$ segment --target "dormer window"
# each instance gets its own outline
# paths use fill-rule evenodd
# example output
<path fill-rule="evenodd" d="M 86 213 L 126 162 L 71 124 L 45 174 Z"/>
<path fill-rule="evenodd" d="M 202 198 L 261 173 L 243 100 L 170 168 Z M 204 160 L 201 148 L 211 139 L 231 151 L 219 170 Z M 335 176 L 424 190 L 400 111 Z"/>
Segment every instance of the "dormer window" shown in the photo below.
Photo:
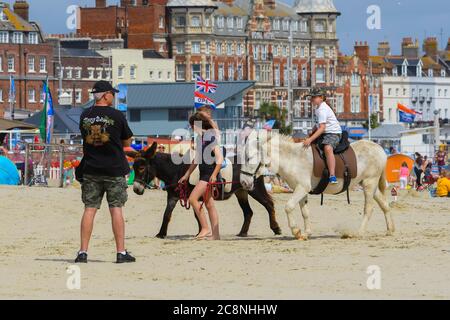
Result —
<path fill-rule="evenodd" d="M 232 17 L 228 17 L 227 20 L 227 25 L 228 29 L 233 29 L 234 27 L 234 18 Z"/>
<path fill-rule="evenodd" d="M 13 43 L 16 44 L 22 44 L 23 42 L 23 33 L 21 32 L 14 32 L 13 35 Z"/>
<path fill-rule="evenodd" d="M 199 27 L 201 26 L 200 17 L 198 16 L 192 16 L 191 19 L 191 26 L 194 27 Z"/>
<path fill-rule="evenodd" d="M 0 21 L 8 21 L 8 19 L 6 15 L 2 9 L 0 12 Z"/>
<path fill-rule="evenodd" d="M 28 43 L 31 44 L 38 44 L 38 34 L 35 32 L 30 32 L 28 36 Z"/>
<path fill-rule="evenodd" d="M 274 21 L 273 19 L 273 29 L 276 30 L 280 30 L 280 21 L 279 19 L 275 19 Z"/>
<path fill-rule="evenodd" d="M 303 20 L 301 21 L 300 22 L 300 32 L 304 33 L 308 32 L 308 24 L 307 20 Z"/>
<path fill-rule="evenodd" d="M 319 20 L 315 22 L 315 32 L 325 32 L 326 30 L 325 25 L 325 21 L 321 20 Z"/>
<path fill-rule="evenodd" d="M 428 71 L 428 77 L 434 77 L 434 71 L 431 67 Z"/>
<path fill-rule="evenodd" d="M 447 70 L 443 69 L 441 71 L 441 77 L 446 77 L 446 71 Z"/>
<path fill-rule="evenodd" d="M 237 28 L 239 29 L 243 29 L 243 19 L 242 17 L 238 17 L 236 20 Z"/>
<path fill-rule="evenodd" d="M 288 20 L 283 20 L 282 25 L 283 27 L 283 31 L 289 31 L 290 21 Z"/>
<path fill-rule="evenodd" d="M 408 72 L 407 73 L 408 69 L 408 65 L 406 61 L 402 64 L 402 76 L 405 77 L 407 76 Z"/>
<path fill-rule="evenodd" d="M 178 27 L 182 27 L 186 26 L 186 17 L 181 15 L 176 17 L 176 23 Z"/>
<path fill-rule="evenodd" d="M 9 43 L 9 33 L 6 31 L 1 31 L 0 34 L 0 43 Z"/>
<path fill-rule="evenodd" d="M 224 27 L 224 17 L 222 16 L 218 17 L 217 18 L 217 27 L 221 29 L 225 28 Z"/>

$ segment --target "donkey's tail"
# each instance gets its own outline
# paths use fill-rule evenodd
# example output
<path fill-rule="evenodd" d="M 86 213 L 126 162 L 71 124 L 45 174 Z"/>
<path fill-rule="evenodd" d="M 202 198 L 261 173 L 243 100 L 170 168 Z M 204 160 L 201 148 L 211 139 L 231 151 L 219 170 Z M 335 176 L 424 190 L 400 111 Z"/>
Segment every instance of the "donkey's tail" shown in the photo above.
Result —
<path fill-rule="evenodd" d="M 384 167 L 380 178 L 378 187 L 380 192 L 381 192 L 384 197 L 387 189 L 387 185 L 386 172 Z"/>

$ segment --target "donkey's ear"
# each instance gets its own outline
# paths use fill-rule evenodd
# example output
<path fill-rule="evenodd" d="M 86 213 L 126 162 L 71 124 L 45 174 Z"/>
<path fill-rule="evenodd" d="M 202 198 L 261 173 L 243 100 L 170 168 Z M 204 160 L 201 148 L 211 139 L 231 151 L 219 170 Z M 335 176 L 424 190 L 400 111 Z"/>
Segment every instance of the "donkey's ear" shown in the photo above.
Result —
<path fill-rule="evenodd" d="M 128 150 L 130 151 L 125 151 L 125 154 L 129 157 L 133 159 L 135 159 L 139 154 L 139 152 L 132 150 L 134 151 Z"/>
<path fill-rule="evenodd" d="M 151 159 L 155 156 L 157 148 L 157 144 L 155 141 L 151 146 L 151 147 L 147 149 L 144 156 L 146 157 L 144 158 Z"/>

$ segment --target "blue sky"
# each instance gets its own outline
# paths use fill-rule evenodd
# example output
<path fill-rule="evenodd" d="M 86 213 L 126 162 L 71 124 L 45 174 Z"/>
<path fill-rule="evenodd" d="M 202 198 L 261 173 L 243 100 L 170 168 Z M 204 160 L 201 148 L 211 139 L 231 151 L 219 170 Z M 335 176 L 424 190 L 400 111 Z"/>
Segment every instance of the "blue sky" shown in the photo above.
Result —
<path fill-rule="evenodd" d="M 334 0 L 335 6 L 343 13 L 338 22 L 338 33 L 340 40 L 341 50 L 347 54 L 352 54 L 354 41 L 367 41 L 371 44 L 372 54 L 376 52 L 377 42 L 385 40 L 390 41 L 393 54 L 400 52 L 401 38 L 409 36 L 417 38 L 422 42 L 424 36 L 435 36 L 441 41 L 441 30 L 444 43 L 439 43 L 444 47 L 450 35 L 450 20 L 448 16 L 450 9 L 450 1 L 435 0 Z M 93 6 L 96 0 L 28 0 L 31 7 L 31 19 L 39 22 L 46 33 L 64 33 L 69 32 L 66 26 L 67 15 L 66 11 L 67 7 L 74 4 L 82 6 Z M 381 11 L 381 30 L 369 30 L 365 24 L 369 16 L 366 12 L 369 5 L 378 5 Z M 115 4 L 119 0 L 109 0 L 109 4 Z M 295 0 L 283 0 L 287 3 L 291 3 Z M 13 0 L 0 0 L 13 3 Z"/>

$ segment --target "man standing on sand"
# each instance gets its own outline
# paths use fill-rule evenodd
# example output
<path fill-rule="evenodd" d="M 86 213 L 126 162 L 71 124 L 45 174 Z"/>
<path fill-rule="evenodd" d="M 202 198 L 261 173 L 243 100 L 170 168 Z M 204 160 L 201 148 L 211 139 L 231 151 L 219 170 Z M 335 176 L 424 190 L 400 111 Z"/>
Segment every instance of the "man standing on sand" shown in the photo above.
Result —
<path fill-rule="evenodd" d="M 83 139 L 83 147 L 84 155 L 77 178 L 82 181 L 82 199 L 85 206 L 85 210 L 81 223 L 81 247 L 75 262 L 80 263 L 87 263 L 88 247 L 93 228 L 94 219 L 97 211 L 100 207 L 105 193 L 106 195 L 112 220 L 112 227 L 116 243 L 117 255 L 117 263 L 135 262 L 135 258 L 130 255 L 125 248 L 125 224 L 122 209 L 128 199 L 127 190 L 128 186 L 125 177 L 130 171 L 123 148 L 130 146 L 133 134 L 125 118 L 121 112 L 111 107 L 114 102 L 114 98 L 118 90 L 114 89 L 109 82 L 100 81 L 95 84 L 92 92 L 95 99 L 95 105 L 82 113 L 80 120 L 80 129 Z"/>
<path fill-rule="evenodd" d="M 326 94 L 319 88 L 314 88 L 310 94 L 312 106 L 315 108 L 315 112 L 319 128 L 304 142 L 304 147 L 309 147 L 315 140 L 319 139 L 318 143 L 320 148 L 324 150 L 330 175 L 329 180 L 329 184 L 338 184 L 335 174 L 335 160 L 334 151 L 339 144 L 342 136 L 342 129 L 338 121 L 334 112 L 326 102 Z"/>

